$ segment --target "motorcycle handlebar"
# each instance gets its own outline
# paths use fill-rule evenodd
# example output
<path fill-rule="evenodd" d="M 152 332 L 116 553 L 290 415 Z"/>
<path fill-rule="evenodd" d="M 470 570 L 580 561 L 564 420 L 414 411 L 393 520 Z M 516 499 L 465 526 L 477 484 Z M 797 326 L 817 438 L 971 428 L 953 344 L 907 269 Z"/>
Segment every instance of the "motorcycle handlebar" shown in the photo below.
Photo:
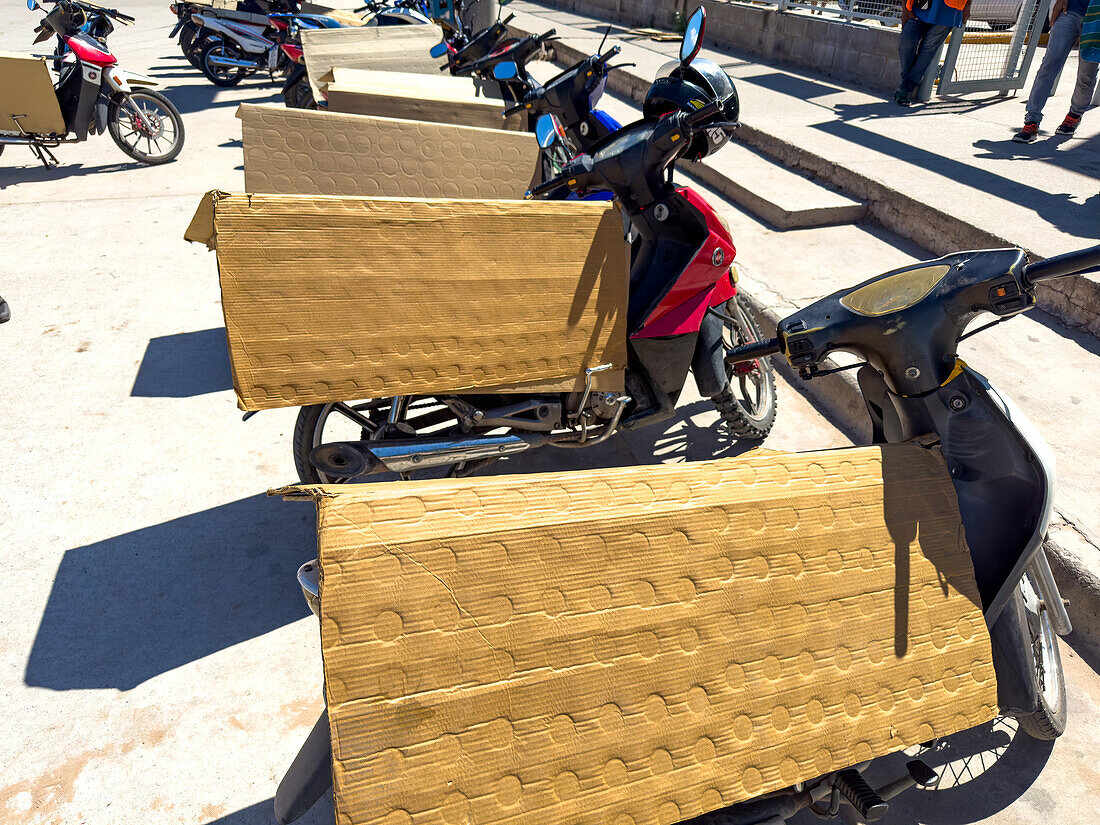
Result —
<path fill-rule="evenodd" d="M 781 352 L 781 347 L 778 337 L 763 341 L 750 343 L 734 348 L 727 352 L 725 359 L 726 364 L 731 365 L 755 360 L 762 357 Z"/>
<path fill-rule="evenodd" d="M 1056 256 L 1038 262 L 1026 264 L 1022 276 L 1025 283 L 1030 286 L 1040 282 L 1066 276 L 1078 274 L 1100 268 L 1100 244 L 1085 249 Z"/>
<path fill-rule="evenodd" d="M 621 47 L 616 44 L 603 55 L 599 55 L 594 65 L 601 66 L 606 65 L 612 58 L 621 52 Z"/>
<path fill-rule="evenodd" d="M 524 111 L 526 108 L 526 104 L 521 103 L 503 110 L 502 119 L 506 119 L 513 114 Z"/>

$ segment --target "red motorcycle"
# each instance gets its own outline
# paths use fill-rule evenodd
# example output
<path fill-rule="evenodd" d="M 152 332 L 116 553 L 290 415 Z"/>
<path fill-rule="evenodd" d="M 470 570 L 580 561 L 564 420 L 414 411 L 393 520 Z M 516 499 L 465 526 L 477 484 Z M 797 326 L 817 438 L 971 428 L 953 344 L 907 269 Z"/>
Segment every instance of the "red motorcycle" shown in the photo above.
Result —
<path fill-rule="evenodd" d="M 732 81 L 715 63 L 697 57 L 703 30 L 702 14 L 685 36 L 679 61 L 663 68 L 646 97 L 643 119 L 620 130 L 567 163 L 558 176 L 536 187 L 528 196 L 547 194 L 565 187 L 582 195 L 589 189 L 610 190 L 634 226 L 628 314 L 629 341 L 624 393 L 592 391 L 591 374 L 611 365 L 589 369 L 589 386 L 582 393 L 453 395 L 390 398 L 302 407 L 294 434 L 295 463 L 303 483 L 333 483 L 375 473 L 391 472 L 407 476 L 414 470 L 446 467 L 451 475 L 465 475 L 501 457 L 543 446 L 579 448 L 601 443 L 617 431 L 648 425 L 671 417 L 690 370 L 702 396 L 711 400 L 737 437 L 760 440 L 769 432 L 775 417 L 775 382 L 769 363 L 759 359 L 727 367 L 726 351 L 762 339 L 758 327 L 737 299 L 735 248 L 726 223 L 696 191 L 672 184 L 672 169 L 677 158 L 700 159 L 724 146 L 737 122 L 739 103 Z M 561 127 L 547 117 L 539 123 L 539 140 L 545 145 Z"/>

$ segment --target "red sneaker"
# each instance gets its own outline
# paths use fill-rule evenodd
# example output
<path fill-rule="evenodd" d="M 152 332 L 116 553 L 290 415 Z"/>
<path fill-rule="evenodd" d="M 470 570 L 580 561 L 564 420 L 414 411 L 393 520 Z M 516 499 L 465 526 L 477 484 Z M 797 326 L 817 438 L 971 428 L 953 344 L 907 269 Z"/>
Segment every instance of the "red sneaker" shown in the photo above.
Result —
<path fill-rule="evenodd" d="M 1013 136 L 1013 141 L 1020 143 L 1032 143 L 1038 138 L 1038 124 L 1032 123 L 1025 123 L 1022 129 Z"/>
<path fill-rule="evenodd" d="M 1057 128 L 1056 133 L 1060 135 L 1073 135 L 1081 121 L 1081 116 L 1069 113 Z"/>

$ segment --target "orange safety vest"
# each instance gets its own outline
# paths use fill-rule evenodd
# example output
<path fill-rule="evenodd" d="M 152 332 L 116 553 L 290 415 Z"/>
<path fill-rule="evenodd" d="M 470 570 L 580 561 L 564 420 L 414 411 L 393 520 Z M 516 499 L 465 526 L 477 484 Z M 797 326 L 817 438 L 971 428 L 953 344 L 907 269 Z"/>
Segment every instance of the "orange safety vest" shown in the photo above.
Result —
<path fill-rule="evenodd" d="M 970 0 L 943 0 L 944 3 L 950 8 L 961 11 L 967 6 Z M 906 0 L 906 7 L 910 12 L 914 11 L 913 6 L 914 0 Z"/>

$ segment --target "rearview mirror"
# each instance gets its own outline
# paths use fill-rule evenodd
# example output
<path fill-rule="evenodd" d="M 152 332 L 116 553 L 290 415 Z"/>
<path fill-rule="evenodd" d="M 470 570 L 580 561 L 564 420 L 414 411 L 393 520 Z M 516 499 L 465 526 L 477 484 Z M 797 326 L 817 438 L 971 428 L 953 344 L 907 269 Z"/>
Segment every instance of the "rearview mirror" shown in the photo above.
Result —
<path fill-rule="evenodd" d="M 700 50 L 705 26 L 706 14 L 704 8 L 700 6 L 693 12 L 688 21 L 681 44 L 679 56 L 681 64 L 685 65 L 691 62 Z"/>
<path fill-rule="evenodd" d="M 440 58 L 447 54 L 448 49 L 445 42 L 441 42 L 430 48 L 430 56 L 434 58 Z"/>
<path fill-rule="evenodd" d="M 27 0 L 26 5 L 29 10 L 33 11 L 37 8 L 37 4 L 36 0 Z"/>
<path fill-rule="evenodd" d="M 518 69 L 517 64 L 511 61 L 503 61 L 493 66 L 493 74 L 494 78 L 500 81 L 507 81 L 515 79 L 518 73 Z"/>
<path fill-rule="evenodd" d="M 564 130 L 560 122 L 556 116 L 552 114 L 545 114 L 540 116 L 536 124 L 536 136 L 539 146 L 544 149 L 549 148 L 556 140 L 560 138 L 564 140 L 565 135 Z"/>

